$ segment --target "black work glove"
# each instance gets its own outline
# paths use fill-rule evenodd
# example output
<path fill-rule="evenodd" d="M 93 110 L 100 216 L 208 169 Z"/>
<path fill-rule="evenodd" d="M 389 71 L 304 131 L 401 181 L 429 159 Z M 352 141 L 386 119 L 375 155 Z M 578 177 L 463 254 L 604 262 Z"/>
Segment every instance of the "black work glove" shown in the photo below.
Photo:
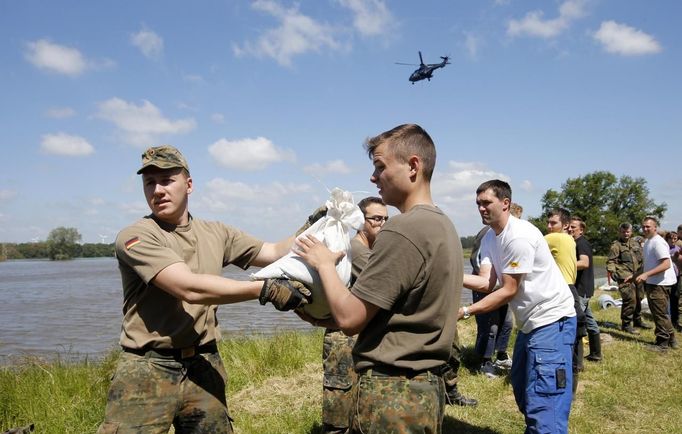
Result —
<path fill-rule="evenodd" d="M 265 305 L 268 301 L 272 303 L 278 311 L 283 311 L 293 310 L 311 302 L 311 292 L 303 283 L 292 280 L 271 278 L 264 281 L 259 298 L 260 305 Z"/>
<path fill-rule="evenodd" d="M 327 209 L 326 205 L 322 205 L 322 206 L 318 208 L 309 216 L 304 224 L 296 231 L 295 236 L 297 237 L 311 226 L 316 222 L 327 214 Z"/>

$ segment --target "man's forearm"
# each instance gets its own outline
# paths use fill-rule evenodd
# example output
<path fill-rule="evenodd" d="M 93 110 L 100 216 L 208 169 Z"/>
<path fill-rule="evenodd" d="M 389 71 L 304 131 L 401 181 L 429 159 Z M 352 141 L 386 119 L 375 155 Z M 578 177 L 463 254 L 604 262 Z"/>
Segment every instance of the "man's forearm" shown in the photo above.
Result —
<path fill-rule="evenodd" d="M 192 304 L 226 304 L 255 299 L 259 297 L 263 281 L 238 281 L 215 275 L 193 273 L 185 263 L 179 262 L 162 269 L 153 280 L 153 284 L 177 298 Z"/>
<path fill-rule="evenodd" d="M 501 287 L 467 308 L 471 315 L 487 313 L 493 311 L 506 304 L 513 298 L 514 293 L 505 287 Z"/>
<path fill-rule="evenodd" d="M 366 316 L 366 310 L 364 304 L 348 290 L 337 274 L 336 267 L 332 264 L 320 266 L 318 271 L 332 315 L 336 323 L 341 330 L 348 335 L 353 335 L 358 333 L 365 324 Z"/>
<path fill-rule="evenodd" d="M 490 284 L 488 279 L 477 275 L 469 274 L 464 274 L 463 285 L 465 288 L 473 290 L 479 292 L 487 293 L 491 292 Z"/>

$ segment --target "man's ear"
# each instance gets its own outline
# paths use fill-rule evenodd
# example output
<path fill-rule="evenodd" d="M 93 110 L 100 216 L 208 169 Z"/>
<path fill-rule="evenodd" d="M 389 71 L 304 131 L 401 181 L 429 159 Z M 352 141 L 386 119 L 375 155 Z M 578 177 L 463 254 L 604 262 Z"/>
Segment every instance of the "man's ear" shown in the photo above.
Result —
<path fill-rule="evenodd" d="M 408 164 L 410 168 L 410 177 L 414 177 L 421 171 L 422 167 L 422 163 L 420 158 L 416 155 L 413 155 L 408 158 Z"/>
<path fill-rule="evenodd" d="M 192 178 L 188 176 L 186 180 L 187 184 L 187 194 L 191 194 L 193 190 L 193 183 Z"/>
<path fill-rule="evenodd" d="M 503 204 L 503 211 L 507 211 L 510 210 L 511 203 L 511 199 L 507 198 L 505 198 L 502 200 Z"/>

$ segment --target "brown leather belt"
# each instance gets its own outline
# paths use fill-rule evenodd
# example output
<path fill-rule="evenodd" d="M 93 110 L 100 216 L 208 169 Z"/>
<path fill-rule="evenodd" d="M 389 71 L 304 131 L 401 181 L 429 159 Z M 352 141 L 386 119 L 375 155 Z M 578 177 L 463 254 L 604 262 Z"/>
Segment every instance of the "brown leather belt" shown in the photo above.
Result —
<path fill-rule="evenodd" d="M 135 349 L 124 347 L 122 347 L 123 351 L 145 357 L 156 357 L 180 360 L 191 358 L 199 354 L 212 353 L 217 353 L 218 351 L 216 342 L 214 341 L 203 345 L 186 347 L 181 349 L 149 348 L 145 347 L 140 349 Z"/>

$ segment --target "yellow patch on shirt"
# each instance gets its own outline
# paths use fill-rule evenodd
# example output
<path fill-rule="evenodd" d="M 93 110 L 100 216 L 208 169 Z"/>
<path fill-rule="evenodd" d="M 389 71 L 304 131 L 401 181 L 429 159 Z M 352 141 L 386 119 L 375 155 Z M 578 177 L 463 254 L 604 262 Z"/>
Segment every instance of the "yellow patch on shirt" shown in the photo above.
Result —
<path fill-rule="evenodd" d="M 515 261 L 513 261 L 509 264 L 511 268 L 517 268 L 519 265 L 519 263 Z"/>
<path fill-rule="evenodd" d="M 126 249 L 128 250 L 132 248 L 134 246 L 140 243 L 141 241 L 138 237 L 134 237 L 126 242 L 125 245 Z"/>

